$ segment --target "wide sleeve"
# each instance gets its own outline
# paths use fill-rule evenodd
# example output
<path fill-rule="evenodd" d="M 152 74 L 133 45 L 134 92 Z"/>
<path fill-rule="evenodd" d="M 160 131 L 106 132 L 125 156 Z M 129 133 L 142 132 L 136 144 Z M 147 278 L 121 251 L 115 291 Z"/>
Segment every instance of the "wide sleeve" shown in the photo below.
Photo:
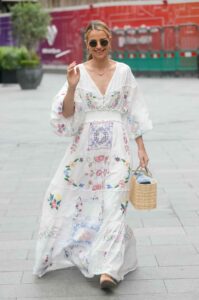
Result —
<path fill-rule="evenodd" d="M 149 113 L 143 96 L 139 86 L 129 67 L 128 68 L 127 72 L 126 85 L 128 90 L 127 103 L 128 107 L 127 120 L 127 126 L 129 130 L 129 134 L 130 138 L 136 138 L 143 135 L 146 131 L 153 129 L 152 122 L 149 117 Z"/>
<path fill-rule="evenodd" d="M 51 112 L 51 117 L 50 124 L 53 126 L 55 133 L 61 136 L 72 136 L 76 134 L 82 125 L 84 120 L 85 115 L 83 107 L 82 100 L 79 94 L 78 88 L 76 88 L 74 100 L 75 106 L 75 111 L 73 115 L 69 117 L 65 118 L 62 113 L 63 105 L 63 101 L 66 94 L 67 93 L 68 83 L 66 82 L 54 98 L 52 103 Z"/>

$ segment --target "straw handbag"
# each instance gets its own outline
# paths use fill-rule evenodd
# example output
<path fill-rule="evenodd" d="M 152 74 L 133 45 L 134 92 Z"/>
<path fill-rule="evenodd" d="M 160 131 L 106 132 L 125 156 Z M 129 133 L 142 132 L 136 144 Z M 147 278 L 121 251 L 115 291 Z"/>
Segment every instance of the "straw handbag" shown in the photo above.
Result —
<path fill-rule="evenodd" d="M 139 166 L 133 173 L 133 174 L 130 180 L 130 192 L 129 199 L 133 205 L 136 209 L 152 209 L 156 208 L 157 204 L 157 183 L 156 179 L 153 178 L 151 173 L 147 167 L 144 168 L 144 169 Z M 139 183 L 137 179 L 138 179 L 138 176 L 142 175 L 142 174 L 146 176 L 150 179 L 150 183 L 149 181 L 148 184 Z"/>

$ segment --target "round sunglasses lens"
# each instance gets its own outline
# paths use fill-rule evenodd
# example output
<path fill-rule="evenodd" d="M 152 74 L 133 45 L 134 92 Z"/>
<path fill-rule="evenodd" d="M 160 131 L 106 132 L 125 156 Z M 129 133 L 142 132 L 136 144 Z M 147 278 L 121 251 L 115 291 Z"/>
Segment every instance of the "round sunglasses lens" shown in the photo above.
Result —
<path fill-rule="evenodd" d="M 102 45 L 104 47 L 108 45 L 108 40 L 104 39 L 100 40 L 101 47 Z"/>
<path fill-rule="evenodd" d="M 90 46 L 92 47 L 96 47 L 97 45 L 97 41 L 95 40 L 91 40 L 89 43 Z"/>

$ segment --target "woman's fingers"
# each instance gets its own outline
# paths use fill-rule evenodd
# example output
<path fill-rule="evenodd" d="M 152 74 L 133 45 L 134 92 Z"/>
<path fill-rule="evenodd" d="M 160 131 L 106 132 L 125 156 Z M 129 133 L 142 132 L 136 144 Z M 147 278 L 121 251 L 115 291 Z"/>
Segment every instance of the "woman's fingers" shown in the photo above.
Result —
<path fill-rule="evenodd" d="M 140 157 L 140 165 L 143 169 L 144 168 L 148 165 L 149 160 L 147 156 L 144 156 Z"/>
<path fill-rule="evenodd" d="M 76 61 L 73 61 L 70 65 L 69 63 L 69 67 L 74 67 L 76 65 Z"/>
<path fill-rule="evenodd" d="M 146 165 L 145 162 L 144 157 L 143 156 L 140 160 L 140 164 L 143 169 Z"/>
<path fill-rule="evenodd" d="M 70 64 L 69 65 L 67 69 L 67 78 L 69 85 L 74 86 L 72 87 L 76 87 L 77 84 L 79 80 L 80 76 L 80 72 L 79 68 L 76 64 L 76 61 L 74 61 Z"/>
<path fill-rule="evenodd" d="M 67 69 L 67 72 L 69 72 L 73 71 L 75 66 L 76 66 L 76 62 L 74 61 L 70 64 L 69 65 Z"/>
<path fill-rule="evenodd" d="M 77 72 L 75 73 L 79 75 L 80 73 L 79 67 L 76 67 L 75 71 Z"/>
<path fill-rule="evenodd" d="M 138 155 L 140 163 L 140 165 L 143 169 L 144 168 L 147 166 L 149 159 L 145 149 L 138 149 Z"/>
<path fill-rule="evenodd" d="M 73 73 L 73 71 L 76 75 L 80 75 L 80 72 L 79 67 L 76 67 L 76 62 L 75 61 L 69 65 L 67 69 L 68 74 L 69 73 Z"/>

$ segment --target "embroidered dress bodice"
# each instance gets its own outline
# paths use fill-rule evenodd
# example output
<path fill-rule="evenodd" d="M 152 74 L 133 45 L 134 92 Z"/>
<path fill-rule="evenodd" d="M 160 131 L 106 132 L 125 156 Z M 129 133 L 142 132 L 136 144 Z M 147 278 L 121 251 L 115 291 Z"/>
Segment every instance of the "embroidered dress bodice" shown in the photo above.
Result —
<path fill-rule="evenodd" d="M 63 99 L 67 90 L 67 84 L 66 82 L 56 97 L 53 104 L 52 113 L 52 119 L 51 123 L 55 128 L 58 134 L 63 135 L 73 135 L 77 132 L 78 128 L 84 121 L 85 113 L 89 111 L 117 111 L 122 114 L 123 121 L 128 130 L 129 137 L 134 138 L 142 134 L 146 131 L 152 128 L 152 124 L 149 118 L 145 102 L 139 87 L 129 67 L 122 63 L 117 62 L 116 68 L 107 88 L 105 95 L 102 95 L 96 85 L 90 77 L 83 63 L 79 65 L 81 75 L 80 80 L 77 86 L 75 96 L 75 115 L 69 118 L 64 118 L 62 115 L 62 111 Z"/>

